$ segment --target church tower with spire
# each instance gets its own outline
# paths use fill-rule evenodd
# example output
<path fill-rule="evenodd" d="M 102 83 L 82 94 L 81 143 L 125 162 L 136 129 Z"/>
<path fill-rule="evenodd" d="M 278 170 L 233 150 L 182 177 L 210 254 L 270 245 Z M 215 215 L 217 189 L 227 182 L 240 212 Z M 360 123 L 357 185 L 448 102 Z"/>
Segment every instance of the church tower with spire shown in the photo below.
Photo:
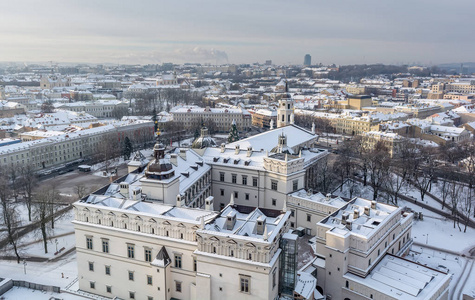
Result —
<path fill-rule="evenodd" d="M 294 123 L 294 103 L 292 98 L 288 91 L 288 84 L 286 81 L 285 86 L 285 93 L 281 100 L 278 101 L 277 118 L 277 126 L 278 128 L 286 126 Z"/>

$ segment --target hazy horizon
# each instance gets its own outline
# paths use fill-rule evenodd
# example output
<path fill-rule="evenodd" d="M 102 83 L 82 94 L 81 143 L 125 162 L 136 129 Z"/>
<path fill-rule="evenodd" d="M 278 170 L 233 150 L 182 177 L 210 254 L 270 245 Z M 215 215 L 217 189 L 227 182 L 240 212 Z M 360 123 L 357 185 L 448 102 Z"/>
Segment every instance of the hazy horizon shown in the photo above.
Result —
<path fill-rule="evenodd" d="M 145 0 L 139 2 L 106 0 L 92 1 L 53 0 L 45 2 L 30 0 L 4 2 L 0 14 L 0 32 L 3 43 L 0 49 L 0 61 L 31 62 L 49 62 L 139 64 L 170 62 L 177 63 L 193 62 L 200 63 L 246 63 L 263 62 L 270 59 L 276 64 L 302 64 L 305 53 L 312 55 L 312 63 L 359 64 L 383 63 L 388 64 L 411 64 L 415 63 L 427 65 L 475 61 L 472 51 L 475 41 L 472 37 L 475 27 L 471 19 L 471 12 L 475 10 L 475 0 L 445 1 L 417 1 L 401 0 L 391 4 L 373 0 L 352 1 L 348 0 L 334 1 L 248 1 L 191 1 L 169 2 Z"/>

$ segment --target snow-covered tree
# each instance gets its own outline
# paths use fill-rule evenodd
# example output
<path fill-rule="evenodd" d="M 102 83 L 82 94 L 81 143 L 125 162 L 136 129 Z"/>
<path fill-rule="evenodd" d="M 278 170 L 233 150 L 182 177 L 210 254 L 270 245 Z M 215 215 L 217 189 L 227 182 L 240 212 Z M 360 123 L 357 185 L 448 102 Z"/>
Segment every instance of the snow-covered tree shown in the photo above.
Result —
<path fill-rule="evenodd" d="M 228 137 L 228 141 L 229 143 L 234 142 L 239 140 L 239 133 L 236 124 L 237 123 L 233 120 L 232 124 Z"/>

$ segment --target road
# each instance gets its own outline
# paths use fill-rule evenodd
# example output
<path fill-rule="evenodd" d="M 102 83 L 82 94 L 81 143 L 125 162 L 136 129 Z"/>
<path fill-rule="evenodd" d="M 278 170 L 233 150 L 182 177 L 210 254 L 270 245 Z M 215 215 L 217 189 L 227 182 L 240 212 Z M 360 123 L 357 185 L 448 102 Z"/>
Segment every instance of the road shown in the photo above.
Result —
<path fill-rule="evenodd" d="M 86 188 L 86 195 L 93 191 L 105 185 L 111 181 L 108 177 L 102 177 L 94 175 L 93 176 L 93 172 L 79 172 L 78 170 L 74 170 L 74 171 L 51 178 L 46 179 L 39 181 L 39 188 L 46 186 L 55 186 L 59 193 L 63 195 L 71 195 L 71 197 L 63 197 L 66 198 L 71 198 L 70 202 L 73 202 L 77 200 L 77 195 L 75 189 L 77 185 L 83 184 Z M 127 164 L 122 164 L 117 169 L 119 178 L 127 173 Z"/>

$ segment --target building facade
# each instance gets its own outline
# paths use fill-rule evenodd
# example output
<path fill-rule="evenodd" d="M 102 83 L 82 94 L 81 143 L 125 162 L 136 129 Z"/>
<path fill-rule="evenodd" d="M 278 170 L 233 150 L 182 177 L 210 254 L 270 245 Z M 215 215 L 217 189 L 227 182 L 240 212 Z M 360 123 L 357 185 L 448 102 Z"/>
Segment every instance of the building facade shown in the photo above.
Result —
<path fill-rule="evenodd" d="M 181 123 L 185 129 L 190 129 L 201 126 L 202 122 L 213 121 L 218 131 L 229 131 L 232 123 L 235 120 L 238 130 L 243 131 L 250 129 L 252 121 L 251 115 L 248 111 L 243 109 L 223 108 L 209 108 L 211 107 L 202 108 L 195 106 L 189 107 L 173 108 L 170 113 L 172 114 L 174 123 L 175 122 Z"/>

